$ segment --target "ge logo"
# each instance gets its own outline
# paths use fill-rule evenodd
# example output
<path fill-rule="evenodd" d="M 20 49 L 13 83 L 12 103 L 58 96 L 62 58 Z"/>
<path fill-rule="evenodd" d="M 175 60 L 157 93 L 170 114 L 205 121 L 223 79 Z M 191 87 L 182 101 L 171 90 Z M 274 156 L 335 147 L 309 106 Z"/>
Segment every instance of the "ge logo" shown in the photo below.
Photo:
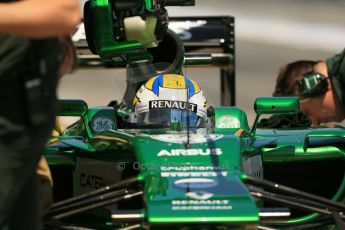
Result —
<path fill-rule="evenodd" d="M 220 117 L 216 124 L 216 128 L 240 128 L 240 122 L 236 117 L 230 116 L 224 116 Z"/>
<path fill-rule="evenodd" d="M 92 123 L 92 130 L 96 132 L 100 132 L 112 129 L 114 128 L 114 123 L 111 119 L 104 117 L 100 117 L 95 119 L 94 119 Z"/>

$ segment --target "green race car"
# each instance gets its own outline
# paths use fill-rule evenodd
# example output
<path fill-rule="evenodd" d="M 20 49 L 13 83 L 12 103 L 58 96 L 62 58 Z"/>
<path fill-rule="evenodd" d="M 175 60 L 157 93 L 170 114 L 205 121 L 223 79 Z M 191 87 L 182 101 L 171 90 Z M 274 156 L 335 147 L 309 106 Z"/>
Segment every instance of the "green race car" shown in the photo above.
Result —
<path fill-rule="evenodd" d="M 99 56 L 108 67 L 119 64 L 127 64 L 127 88 L 122 103 L 110 102 L 108 106 L 90 107 L 82 100 L 60 100 L 60 116 L 81 117 L 78 121 L 72 124 L 58 137 L 47 146 L 45 154 L 53 174 L 55 202 L 46 216 L 46 227 L 56 229 L 309 229 L 331 228 L 344 229 L 344 199 L 345 181 L 344 176 L 345 128 L 310 127 L 309 121 L 299 119 L 299 101 L 297 97 L 257 98 L 254 104 L 257 117 L 253 125 L 248 124 L 246 112 L 234 105 L 234 22 L 232 17 L 196 18 L 182 19 L 195 26 L 187 34 L 190 39 L 182 42 L 174 32 L 166 28 L 167 18 L 164 3 L 172 5 L 193 5 L 194 1 L 91 0 L 86 2 L 84 16 L 88 47 L 92 53 Z M 221 66 L 222 95 L 222 106 L 209 107 L 204 99 L 200 89 L 195 82 L 180 75 L 182 63 L 192 65 L 211 64 Z M 152 17 L 158 20 L 158 32 L 148 41 L 127 40 L 129 32 L 125 33 L 127 17 L 140 21 Z M 203 47 L 199 44 L 209 43 L 208 48 L 216 49 L 213 40 L 220 41 L 222 55 L 196 54 L 195 50 Z M 261 115 L 274 114 L 270 119 L 260 119 Z M 158 41 L 160 46 L 153 48 L 149 46 Z M 214 39 L 213 34 L 219 35 L 221 39 Z M 191 53 L 184 53 L 184 47 Z M 169 65 L 156 65 L 164 62 Z"/>
<path fill-rule="evenodd" d="M 173 125 L 168 128 L 154 127 L 127 127 L 121 121 L 127 114 L 113 106 L 88 108 L 85 102 L 78 100 L 62 100 L 61 105 L 61 115 L 81 116 L 81 120 L 68 128 L 63 136 L 47 147 L 46 156 L 53 172 L 55 200 L 61 200 L 54 204 L 48 216 L 74 224 L 97 229 L 118 228 L 124 227 L 131 223 L 138 228 L 245 229 L 256 229 L 265 226 L 275 229 L 298 226 L 321 226 L 330 224 L 332 219 L 342 224 L 344 206 L 341 202 L 344 198 L 344 128 L 314 128 L 308 127 L 298 128 L 256 129 L 257 121 L 250 130 L 245 113 L 239 107 L 221 106 L 209 109 L 208 114 L 213 120 L 214 127 L 177 129 Z M 262 114 L 293 114 L 298 112 L 298 98 L 258 98 L 254 105 L 258 117 Z"/>

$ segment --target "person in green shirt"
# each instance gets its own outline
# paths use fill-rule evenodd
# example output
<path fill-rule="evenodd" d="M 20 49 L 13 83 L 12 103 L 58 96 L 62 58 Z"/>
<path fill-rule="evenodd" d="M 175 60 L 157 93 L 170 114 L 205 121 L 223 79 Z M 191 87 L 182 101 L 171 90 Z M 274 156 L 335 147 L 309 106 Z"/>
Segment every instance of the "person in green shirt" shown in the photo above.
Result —
<path fill-rule="evenodd" d="M 285 65 L 280 68 L 273 96 L 298 96 L 300 99 L 300 106 L 301 112 L 309 117 L 313 125 L 320 125 L 321 123 L 336 122 L 342 122 L 345 118 L 345 48 L 342 52 L 324 60 L 312 61 L 314 60 L 299 60 Z"/>
<path fill-rule="evenodd" d="M 80 21 L 81 16 L 78 0 L 0 0 L 0 185 L 0 229 L 41 229 L 41 217 L 39 205 L 38 181 L 36 173 L 37 164 L 40 158 L 46 143 L 54 126 L 57 106 L 56 93 L 60 65 L 63 57 L 59 38 L 68 35 L 73 32 Z"/>

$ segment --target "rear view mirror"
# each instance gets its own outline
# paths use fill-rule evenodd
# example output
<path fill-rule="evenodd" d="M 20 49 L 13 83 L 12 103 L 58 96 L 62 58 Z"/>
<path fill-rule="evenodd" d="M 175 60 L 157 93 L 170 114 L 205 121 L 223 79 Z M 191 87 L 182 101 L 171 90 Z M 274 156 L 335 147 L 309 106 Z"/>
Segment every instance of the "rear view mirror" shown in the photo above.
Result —
<path fill-rule="evenodd" d="M 61 116 L 79 116 L 81 117 L 87 114 L 88 108 L 88 106 L 85 101 L 81 100 L 77 100 L 71 99 L 73 100 L 67 99 L 62 99 L 64 100 L 59 100 L 59 111 L 58 115 Z"/>
<path fill-rule="evenodd" d="M 297 97 L 260 97 L 262 98 L 257 98 L 254 105 L 254 109 L 257 115 L 266 114 L 297 114 L 299 111 L 299 98 Z"/>
<path fill-rule="evenodd" d="M 260 115 L 265 114 L 295 114 L 299 113 L 299 98 L 297 97 L 262 97 L 256 99 L 254 105 L 254 109 L 257 115 L 251 130 L 251 133 L 254 134 L 259 120 Z"/>

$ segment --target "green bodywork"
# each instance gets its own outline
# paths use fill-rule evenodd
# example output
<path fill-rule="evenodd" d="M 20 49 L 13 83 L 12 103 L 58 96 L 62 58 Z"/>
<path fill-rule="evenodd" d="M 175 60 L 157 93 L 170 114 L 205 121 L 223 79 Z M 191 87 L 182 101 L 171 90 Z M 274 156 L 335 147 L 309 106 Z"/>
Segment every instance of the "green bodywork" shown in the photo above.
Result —
<path fill-rule="evenodd" d="M 185 148 L 184 139 L 178 134 L 161 134 L 146 137 L 136 136 L 134 143 L 135 156 L 142 166 L 141 173 L 145 173 L 146 177 L 145 190 L 145 200 L 147 212 L 147 220 L 152 225 L 185 224 L 183 223 L 194 224 L 204 223 L 245 225 L 255 223 L 259 220 L 255 202 L 241 181 L 242 158 L 238 154 L 241 150 L 239 137 L 228 135 L 191 135 L 192 139 L 205 139 L 200 143 L 192 143 L 189 149 Z M 162 180 L 161 184 L 165 184 L 165 187 L 156 187 L 156 180 Z M 206 195 L 207 199 L 201 195 Z"/>
<path fill-rule="evenodd" d="M 341 202 L 345 196 L 344 161 L 345 148 L 344 147 L 345 129 L 341 127 L 331 128 L 284 129 L 278 130 L 264 129 L 250 130 L 245 113 L 237 107 L 215 107 L 213 113 L 215 127 L 179 132 L 171 130 L 141 129 L 119 129 L 108 120 L 116 124 L 115 110 L 110 107 L 102 107 L 88 108 L 84 101 L 66 100 L 61 102 L 62 115 L 81 116 L 81 120 L 66 130 L 65 135 L 59 137 L 57 141 L 47 146 L 46 156 L 52 168 L 64 168 L 73 172 L 73 190 L 81 186 L 78 173 L 85 175 L 88 170 L 92 171 L 93 179 L 97 173 L 93 169 L 111 166 L 116 169 L 113 174 L 120 174 L 115 181 L 107 180 L 113 183 L 126 177 L 127 169 L 132 169 L 131 175 L 137 175 L 144 184 L 143 206 L 144 222 L 153 228 L 177 226 L 222 226 L 251 229 L 255 229 L 260 221 L 259 213 L 262 203 L 251 196 L 244 182 L 247 175 L 263 178 L 328 197 Z M 259 98 L 255 104 L 257 115 L 275 113 L 291 113 L 298 112 L 298 98 Z M 288 220 L 274 223 L 284 225 L 303 223 L 316 217 L 315 213 L 294 216 Z M 80 170 L 88 164 L 81 164 L 86 159 L 92 160 L 90 169 Z M 102 126 L 105 130 L 98 129 L 92 124 L 95 120 L 103 122 L 96 123 Z M 106 181 L 104 174 L 100 174 L 98 183 Z M 96 189 L 94 182 L 86 183 L 92 189 Z M 119 164 L 125 166 L 119 170 Z"/>

